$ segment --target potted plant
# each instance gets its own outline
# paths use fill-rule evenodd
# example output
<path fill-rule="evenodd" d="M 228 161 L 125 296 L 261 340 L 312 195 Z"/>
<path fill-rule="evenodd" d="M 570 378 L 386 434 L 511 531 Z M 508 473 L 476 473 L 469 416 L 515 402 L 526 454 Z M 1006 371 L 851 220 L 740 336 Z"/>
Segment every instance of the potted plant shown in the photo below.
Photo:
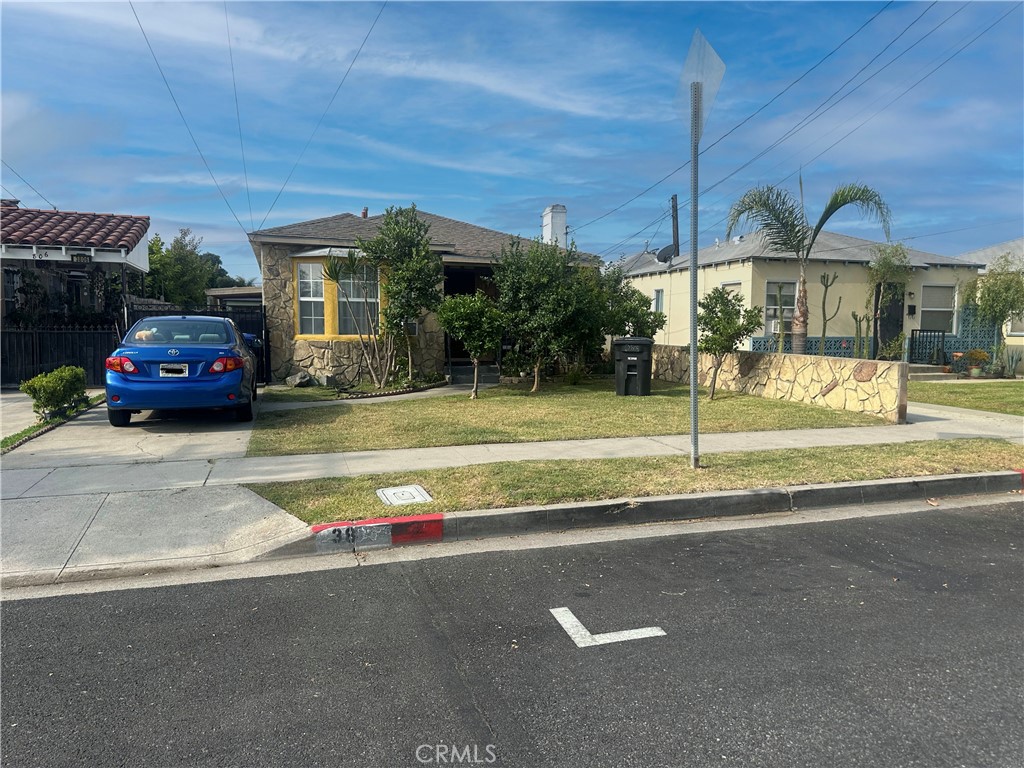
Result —
<path fill-rule="evenodd" d="M 976 348 L 968 351 L 965 356 L 965 361 L 969 375 L 974 378 L 980 377 L 984 365 L 989 362 L 990 356 L 986 351 Z"/>

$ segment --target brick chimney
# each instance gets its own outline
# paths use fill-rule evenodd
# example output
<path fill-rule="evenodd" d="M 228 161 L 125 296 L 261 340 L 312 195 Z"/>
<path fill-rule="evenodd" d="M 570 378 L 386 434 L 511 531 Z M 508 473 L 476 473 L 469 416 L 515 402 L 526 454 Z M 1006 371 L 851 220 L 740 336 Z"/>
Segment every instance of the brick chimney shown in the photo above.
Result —
<path fill-rule="evenodd" d="M 542 229 L 541 240 L 546 243 L 555 243 L 562 248 L 566 248 L 568 243 L 567 222 L 567 215 L 566 206 L 559 204 L 552 204 L 545 209 L 542 215 Z"/>
<path fill-rule="evenodd" d="M 368 218 L 368 207 L 364 207 L 361 212 L 361 216 L 364 220 Z"/>

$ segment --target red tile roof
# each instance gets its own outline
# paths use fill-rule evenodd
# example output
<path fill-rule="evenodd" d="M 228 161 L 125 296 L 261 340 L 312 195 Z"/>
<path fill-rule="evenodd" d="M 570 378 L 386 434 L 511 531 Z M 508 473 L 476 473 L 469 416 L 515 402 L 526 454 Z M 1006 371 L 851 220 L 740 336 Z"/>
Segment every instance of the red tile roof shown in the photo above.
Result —
<path fill-rule="evenodd" d="M 149 217 L 111 214 L 86 213 L 20 208 L 16 201 L 4 199 L 0 208 L 0 238 L 4 244 L 32 246 L 60 246 L 132 250 L 146 237 L 150 221 Z"/>

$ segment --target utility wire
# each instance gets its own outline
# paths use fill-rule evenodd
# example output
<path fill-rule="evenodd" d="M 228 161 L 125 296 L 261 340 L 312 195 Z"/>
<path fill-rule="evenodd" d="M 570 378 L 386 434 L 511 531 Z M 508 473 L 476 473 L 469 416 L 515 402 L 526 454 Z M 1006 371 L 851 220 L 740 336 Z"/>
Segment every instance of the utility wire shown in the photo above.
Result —
<path fill-rule="evenodd" d="M 0 184 L 0 189 L 1 189 L 9 195 L 12 199 L 16 197 L 15 193 L 14 193 L 5 186 L 1 185 Z"/>
<path fill-rule="evenodd" d="M 227 0 L 225 0 L 224 5 L 228 49 L 231 68 L 236 113 L 239 135 L 241 154 L 246 190 L 246 194 L 250 216 L 250 226 L 255 229 L 250 190 L 245 157 L 243 136 L 242 129 L 236 75 L 233 60 L 233 56 Z"/>
<path fill-rule="evenodd" d="M 737 124 L 711 144 L 702 153 L 708 151 L 763 111 L 830 58 L 873 21 L 891 5 L 894 0 L 891 0 L 856 30 L 831 51 L 767 102 Z M 571 228 L 574 233 L 601 220 L 623 208 L 627 205 L 643 196 L 664 182 L 689 165 L 688 161 L 677 168 L 622 204 L 603 214 L 581 225 Z"/>
<path fill-rule="evenodd" d="M 0 161 L 5 166 L 34 192 L 38 196 L 42 199 L 55 210 L 58 210 L 56 205 L 55 205 L 46 198 L 37 190 L 8 163 L 5 161 Z"/>
<path fill-rule="evenodd" d="M 182 121 L 201 159 L 223 200 L 242 231 L 247 234 L 245 229 L 216 178 L 191 129 L 176 98 L 167 78 L 163 70 L 137 13 L 133 1 L 129 0 L 129 4 L 159 72 Z"/>
<path fill-rule="evenodd" d="M 388 0 L 385 0 L 368 30 L 339 83 L 310 136 L 292 167 L 285 181 L 260 224 L 261 229 L 274 208 L 311 143 L 319 128 L 329 111 L 370 36 L 384 10 L 387 6 Z"/>

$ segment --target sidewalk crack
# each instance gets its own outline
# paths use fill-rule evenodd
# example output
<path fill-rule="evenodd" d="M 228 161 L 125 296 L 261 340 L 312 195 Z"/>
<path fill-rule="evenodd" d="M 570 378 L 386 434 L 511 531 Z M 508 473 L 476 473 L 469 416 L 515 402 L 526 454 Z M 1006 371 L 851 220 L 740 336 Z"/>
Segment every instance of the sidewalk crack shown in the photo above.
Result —
<path fill-rule="evenodd" d="M 97 505 L 96 509 L 87 522 L 83 527 L 79 536 L 71 550 L 68 557 L 53 581 L 54 584 L 58 583 L 61 577 L 71 561 L 85 536 L 98 515 L 100 511 L 109 498 L 110 493 L 105 493 L 101 502 Z"/>

